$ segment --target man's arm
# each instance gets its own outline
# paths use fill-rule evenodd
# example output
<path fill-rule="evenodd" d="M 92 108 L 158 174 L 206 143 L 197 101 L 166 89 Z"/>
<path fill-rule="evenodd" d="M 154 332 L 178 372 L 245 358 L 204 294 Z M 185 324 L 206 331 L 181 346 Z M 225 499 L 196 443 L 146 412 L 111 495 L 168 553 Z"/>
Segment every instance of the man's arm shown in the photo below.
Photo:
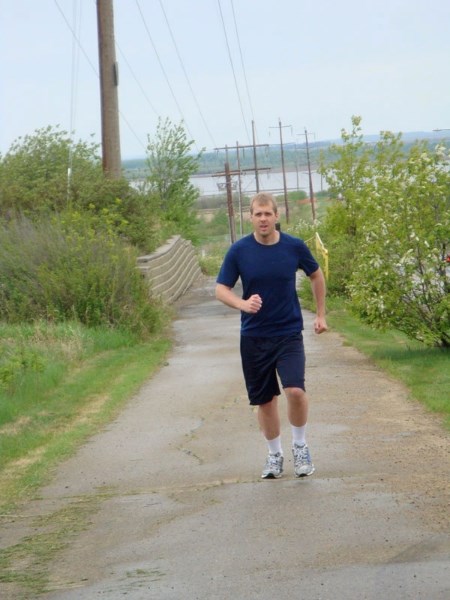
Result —
<path fill-rule="evenodd" d="M 316 305 L 316 317 L 314 321 L 314 331 L 319 334 L 327 330 L 327 326 L 325 314 L 325 308 L 326 286 L 325 279 L 322 270 L 319 268 L 309 276 L 311 283 L 312 290 Z"/>
<path fill-rule="evenodd" d="M 217 284 L 215 294 L 217 299 L 229 307 L 234 308 L 247 313 L 254 314 L 258 312 L 262 305 L 262 300 L 260 296 L 256 294 L 245 300 L 236 295 L 234 291 L 229 287 L 222 284 Z"/>

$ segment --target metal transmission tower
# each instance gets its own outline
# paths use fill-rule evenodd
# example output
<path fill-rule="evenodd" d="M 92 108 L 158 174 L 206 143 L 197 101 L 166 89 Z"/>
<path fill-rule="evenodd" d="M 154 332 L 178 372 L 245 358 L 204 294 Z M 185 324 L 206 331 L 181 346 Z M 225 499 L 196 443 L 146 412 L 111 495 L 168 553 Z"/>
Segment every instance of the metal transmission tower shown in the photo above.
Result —
<path fill-rule="evenodd" d="M 112 179 L 117 179 L 122 176 L 119 125 L 118 90 L 118 63 L 116 62 L 114 32 L 113 0 L 97 0 L 97 13 L 100 79 L 101 101 L 102 149 L 103 170 L 106 176 Z"/>

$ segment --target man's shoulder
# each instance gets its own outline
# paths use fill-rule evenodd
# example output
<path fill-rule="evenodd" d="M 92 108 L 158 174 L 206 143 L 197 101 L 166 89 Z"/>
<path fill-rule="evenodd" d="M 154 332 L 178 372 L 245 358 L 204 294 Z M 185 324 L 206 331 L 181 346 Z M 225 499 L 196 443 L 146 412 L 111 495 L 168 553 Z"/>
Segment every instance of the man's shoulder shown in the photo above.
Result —
<path fill-rule="evenodd" d="M 230 249 L 238 249 L 249 246 L 253 246 L 254 244 L 254 238 L 253 234 L 249 234 L 236 241 L 231 245 Z"/>
<path fill-rule="evenodd" d="M 283 243 L 297 247 L 302 247 L 306 244 L 305 243 L 302 239 L 294 236 L 290 234 L 284 232 L 280 232 L 281 236 L 280 239 Z"/>

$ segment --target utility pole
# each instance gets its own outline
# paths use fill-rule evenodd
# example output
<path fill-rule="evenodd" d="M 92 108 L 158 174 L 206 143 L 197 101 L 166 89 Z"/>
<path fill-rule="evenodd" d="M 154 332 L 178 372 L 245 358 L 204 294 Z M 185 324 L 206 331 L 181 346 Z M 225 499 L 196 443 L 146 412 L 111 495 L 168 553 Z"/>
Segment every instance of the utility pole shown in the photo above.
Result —
<path fill-rule="evenodd" d="M 116 62 L 114 32 L 113 0 L 97 0 L 97 16 L 100 75 L 101 105 L 102 145 L 102 159 L 104 175 L 112 179 L 118 179 L 122 176 L 119 124 L 118 91 L 118 63 Z"/>
<path fill-rule="evenodd" d="M 259 182 L 258 175 L 259 171 L 266 171 L 270 170 L 270 167 L 257 167 L 256 158 L 256 148 L 261 147 L 268 147 L 270 144 L 255 144 L 255 143 L 248 145 L 240 145 L 236 141 L 236 151 L 238 155 L 240 149 L 253 148 L 254 164 L 254 168 L 248 168 L 241 171 L 255 171 L 256 193 L 260 192 L 259 187 Z M 228 146 L 226 144 L 224 147 L 220 147 L 213 149 L 216 151 L 226 150 L 226 159 L 228 162 Z M 234 171 L 233 174 L 237 174 Z"/>
<path fill-rule="evenodd" d="M 219 172 L 212 174 L 212 177 L 221 177 L 225 176 L 226 182 L 227 203 L 230 228 L 230 233 L 232 242 L 236 241 L 235 235 L 234 210 L 232 198 L 232 186 L 231 175 L 239 175 L 239 188 L 241 186 L 240 177 L 243 172 L 254 171 L 254 168 L 249 168 L 241 169 L 239 157 L 238 158 L 238 170 L 230 170 L 228 159 L 226 162 L 224 172 Z M 243 221 L 242 210 L 242 204 L 240 204 L 241 218 L 241 235 L 242 233 L 242 225 Z M 269 170 L 269 167 L 262 167 L 257 170 Z M 237 151 L 244 146 L 237 145 Z M 228 146 L 224 149 L 228 150 Z"/>
<path fill-rule="evenodd" d="M 232 199 L 232 190 L 230 169 L 228 161 L 224 165 L 225 169 L 226 183 L 226 188 L 228 211 L 231 243 L 234 243 L 236 240 L 236 233 L 234 215 L 234 209 Z"/>
<path fill-rule="evenodd" d="M 310 160 L 310 156 L 308 138 L 308 133 L 305 127 L 305 140 L 307 156 L 308 173 L 309 179 L 309 185 L 310 201 L 312 213 L 313 224 L 316 220 L 315 201 L 312 181 L 312 177 Z"/>
<path fill-rule="evenodd" d="M 252 127 L 253 149 L 254 163 L 255 171 L 255 175 L 256 193 L 259 193 L 259 182 L 258 173 L 257 162 L 256 145 L 255 124 L 253 120 L 252 121 Z"/>
<path fill-rule="evenodd" d="M 240 159 L 239 148 L 239 144 L 237 141 L 236 144 L 237 164 L 238 170 L 238 202 L 239 206 L 240 224 L 240 236 L 243 237 L 243 221 L 242 198 L 242 193 L 241 170 Z"/>
<path fill-rule="evenodd" d="M 291 127 L 290 125 L 286 126 L 282 126 L 281 119 L 279 119 L 279 125 L 278 125 L 280 136 L 281 159 L 283 179 L 284 196 L 285 204 L 285 211 L 286 223 L 289 223 L 289 209 L 287 191 L 286 174 L 285 169 L 284 154 L 284 150 L 282 132 L 282 127 Z"/>
<path fill-rule="evenodd" d="M 253 144 L 249 145 L 240 145 L 236 142 L 237 165 L 239 169 L 231 171 L 229 166 L 228 155 L 229 147 L 226 145 L 220 148 L 215 148 L 216 151 L 225 150 L 226 156 L 225 168 L 223 173 L 214 173 L 213 177 L 225 176 L 226 180 L 226 185 L 228 212 L 231 239 L 232 243 L 236 240 L 236 232 L 234 216 L 234 211 L 232 195 L 232 188 L 231 175 L 238 175 L 239 195 L 240 229 L 241 237 L 243 234 L 243 223 L 242 200 L 241 177 L 242 172 L 251 171 L 255 171 L 256 188 L 257 194 L 259 190 L 258 172 L 262 170 L 270 170 L 270 167 L 264 167 L 258 168 L 256 160 L 256 147 L 263 146 L 267 147 L 268 144 L 255 145 L 255 139 L 253 136 Z M 254 162 L 254 168 L 241 169 L 239 151 L 246 148 L 253 148 Z M 254 123 L 252 120 L 253 132 L 254 136 Z"/>

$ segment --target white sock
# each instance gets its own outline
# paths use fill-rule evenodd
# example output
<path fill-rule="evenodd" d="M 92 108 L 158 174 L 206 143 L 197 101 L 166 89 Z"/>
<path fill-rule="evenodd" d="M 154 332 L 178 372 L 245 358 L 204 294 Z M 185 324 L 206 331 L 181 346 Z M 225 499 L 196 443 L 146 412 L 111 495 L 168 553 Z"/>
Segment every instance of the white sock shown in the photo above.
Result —
<path fill-rule="evenodd" d="M 269 453 L 274 455 L 279 453 L 283 454 L 282 448 L 281 445 L 281 436 L 279 436 L 271 440 L 266 439 L 269 450 Z"/>
<path fill-rule="evenodd" d="M 293 445 L 296 444 L 301 446 L 306 444 L 306 423 L 304 426 L 298 427 L 291 425 L 292 433 L 292 439 Z"/>

